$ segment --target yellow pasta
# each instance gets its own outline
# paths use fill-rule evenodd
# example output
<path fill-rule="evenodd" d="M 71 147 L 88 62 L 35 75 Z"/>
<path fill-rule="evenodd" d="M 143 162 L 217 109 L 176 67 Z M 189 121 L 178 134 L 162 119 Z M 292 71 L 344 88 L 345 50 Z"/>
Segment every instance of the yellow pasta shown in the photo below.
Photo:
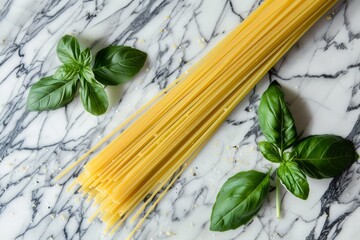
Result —
<path fill-rule="evenodd" d="M 129 237 L 130 238 L 146 219 L 148 215 L 162 198 L 202 147 L 235 107 L 267 72 L 315 22 L 335 4 L 336 0 L 266 0 L 262 5 L 215 47 L 201 60 L 149 103 L 116 129 L 65 171 L 58 176 L 60 178 L 121 130 L 126 129 L 85 165 L 83 171 L 75 181 L 80 187 L 79 191 L 95 203 L 98 208 L 90 220 L 98 216 L 107 224 L 106 231 L 115 232 L 132 213 L 131 221 L 136 221 L 145 210 L 144 216 L 140 219 Z M 139 206 L 146 197 L 146 202 Z"/>

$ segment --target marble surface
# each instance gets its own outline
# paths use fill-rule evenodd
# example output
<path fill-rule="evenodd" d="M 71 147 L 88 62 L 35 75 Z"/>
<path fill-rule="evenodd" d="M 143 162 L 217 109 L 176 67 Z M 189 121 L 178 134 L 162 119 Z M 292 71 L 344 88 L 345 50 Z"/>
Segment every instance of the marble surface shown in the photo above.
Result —
<path fill-rule="evenodd" d="M 74 177 L 70 176 L 56 183 L 53 179 L 59 171 L 64 168 L 163 88 L 204 54 L 259 5 L 259 0 L 182 0 L 178 1 L 162 0 L 81 0 L 0 0 L 0 229 L 0 240 L 21 239 L 124 239 L 131 226 L 129 222 L 113 236 L 103 236 L 102 231 L 104 226 L 99 219 L 90 224 L 86 221 L 94 209 L 77 193 L 65 192 Z M 276 79 L 284 86 L 288 101 L 295 117 L 299 132 L 304 136 L 311 134 L 328 133 L 338 134 L 353 141 L 358 149 L 360 145 L 360 0 L 343 1 L 330 13 L 321 19 L 269 73 L 234 111 L 150 216 L 134 239 L 204 240 L 259 239 L 334 239 L 338 240 L 359 239 L 360 204 L 359 191 L 360 166 L 358 161 L 340 177 L 326 180 L 310 180 L 310 195 L 308 201 L 302 201 L 282 190 L 283 217 L 279 220 L 275 216 L 275 198 L 273 190 L 259 213 L 249 224 L 232 231 L 217 233 L 208 231 L 211 208 L 218 191 L 227 178 L 241 170 L 263 169 L 269 166 L 256 149 L 256 143 L 263 138 L 259 130 L 256 113 L 260 97 L 271 79 Z M 132 82 L 119 87 L 107 88 L 111 101 L 111 106 L 106 115 L 97 118 L 84 111 L 78 98 L 66 107 L 52 112 L 27 112 L 24 107 L 30 86 L 41 77 L 52 73 L 60 63 L 56 57 L 55 50 L 56 42 L 65 34 L 71 34 L 79 38 L 82 44 L 91 46 L 94 52 L 110 44 L 122 44 L 134 46 L 148 53 L 149 59 L 142 72 Z"/>

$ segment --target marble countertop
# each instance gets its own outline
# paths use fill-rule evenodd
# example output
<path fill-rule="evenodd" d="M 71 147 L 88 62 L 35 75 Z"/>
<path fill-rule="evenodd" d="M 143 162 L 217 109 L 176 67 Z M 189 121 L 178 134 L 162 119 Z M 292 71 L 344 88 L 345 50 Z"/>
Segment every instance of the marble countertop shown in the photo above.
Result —
<path fill-rule="evenodd" d="M 176 78 L 210 49 L 259 5 L 260 0 L 183 0 L 179 1 L 161 0 L 81 0 L 0 0 L 0 184 L 0 240 L 75 239 L 124 239 L 131 225 L 127 224 L 113 236 L 103 236 L 104 225 L 98 218 L 91 224 L 86 221 L 94 209 L 77 193 L 65 192 L 74 177 L 69 176 L 59 182 L 52 180 L 57 174 L 153 96 Z M 261 94 L 272 80 L 278 80 L 283 86 L 300 133 L 304 136 L 311 134 L 331 133 L 340 135 L 353 141 L 358 149 L 360 145 L 360 0 L 345 0 L 319 21 L 262 80 L 237 107 L 157 207 L 136 235 L 136 239 L 143 240 L 167 239 L 171 240 L 292 239 L 334 239 L 338 240 L 357 239 L 359 234 L 360 207 L 360 166 L 358 161 L 340 177 L 324 180 L 310 180 L 310 195 L 308 201 L 302 201 L 282 190 L 282 219 L 276 219 L 274 191 L 270 194 L 257 216 L 248 224 L 235 230 L 222 233 L 208 231 L 210 212 L 218 191 L 227 178 L 241 170 L 262 169 L 268 164 L 257 151 L 256 143 L 263 138 L 259 130 L 256 112 Z M 52 73 L 60 63 L 56 57 L 55 48 L 58 40 L 65 34 L 77 36 L 82 44 L 90 46 L 94 52 L 110 44 L 122 44 L 136 47 L 148 53 L 148 61 L 140 74 L 132 81 L 120 87 L 106 88 L 111 100 L 111 106 L 106 114 L 100 117 L 94 117 L 84 111 L 78 98 L 66 107 L 50 112 L 26 112 L 25 105 L 29 87 L 41 77 Z"/>

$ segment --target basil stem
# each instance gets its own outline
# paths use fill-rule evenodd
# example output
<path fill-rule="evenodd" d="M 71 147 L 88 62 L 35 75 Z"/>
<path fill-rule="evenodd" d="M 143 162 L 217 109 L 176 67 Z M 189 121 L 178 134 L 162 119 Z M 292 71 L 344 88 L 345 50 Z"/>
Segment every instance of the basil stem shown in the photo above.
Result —
<path fill-rule="evenodd" d="M 277 218 L 280 218 L 281 216 L 281 198 L 280 194 L 281 196 L 280 189 L 281 185 L 280 184 L 280 180 L 277 176 L 276 178 L 276 187 L 275 192 L 276 190 L 276 214 Z"/>

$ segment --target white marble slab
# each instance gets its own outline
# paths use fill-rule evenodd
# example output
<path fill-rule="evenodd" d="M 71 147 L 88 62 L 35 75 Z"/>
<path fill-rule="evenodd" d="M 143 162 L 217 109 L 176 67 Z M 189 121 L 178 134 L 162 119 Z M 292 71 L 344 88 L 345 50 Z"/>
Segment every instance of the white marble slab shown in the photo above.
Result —
<path fill-rule="evenodd" d="M 0 226 L 0 240 L 21 239 L 124 239 L 131 225 L 127 223 L 125 227 L 113 236 L 102 236 L 104 225 L 98 220 L 91 224 L 86 221 L 93 211 L 79 193 L 67 193 L 66 188 L 75 177 L 69 177 L 57 183 L 53 181 L 54 176 L 116 126 L 193 64 L 258 6 L 259 0 L 184 0 L 180 1 L 160 0 L 124 0 L 120 1 L 88 0 L 79 1 L 75 0 L 1 0 L 0 5 Z M 360 166 L 358 161 L 340 177 L 327 180 L 310 180 L 311 187 L 309 200 L 302 201 L 283 191 L 282 196 L 283 215 L 280 220 L 275 217 L 274 191 L 270 194 L 265 204 L 256 217 L 247 225 L 226 233 L 215 233 L 208 230 L 211 208 L 218 191 L 227 178 L 241 170 L 262 169 L 268 165 L 256 149 L 256 143 L 263 138 L 259 130 L 256 113 L 260 96 L 269 84 L 269 79 L 276 79 L 283 85 L 298 126 L 298 131 L 304 135 L 324 133 L 338 134 L 353 141 L 358 149 L 360 145 L 360 0 L 341 1 L 333 16 L 323 17 L 270 72 L 235 110 L 158 206 L 137 234 L 136 239 L 202 240 L 259 239 L 334 239 L 338 240 L 359 239 L 360 204 L 359 191 Z M 132 81 L 126 85 L 106 89 L 111 97 L 111 107 L 106 115 L 96 117 L 84 112 L 78 98 L 66 107 L 55 111 L 38 113 L 25 111 L 25 104 L 30 85 L 41 77 L 52 73 L 59 64 L 55 52 L 56 42 L 65 34 L 71 34 L 79 38 L 83 44 L 91 46 L 94 52 L 109 44 L 123 44 L 137 47 L 148 53 L 149 59 L 142 72 Z"/>

